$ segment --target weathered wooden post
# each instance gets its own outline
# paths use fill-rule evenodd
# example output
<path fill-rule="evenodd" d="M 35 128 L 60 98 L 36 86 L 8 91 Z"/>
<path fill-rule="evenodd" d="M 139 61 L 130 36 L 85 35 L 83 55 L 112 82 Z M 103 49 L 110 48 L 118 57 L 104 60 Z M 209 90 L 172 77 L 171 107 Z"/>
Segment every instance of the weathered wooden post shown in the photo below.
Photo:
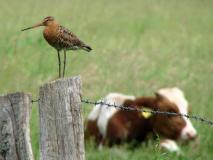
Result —
<path fill-rule="evenodd" d="M 23 93 L 12 93 L 14 94 L 9 94 L 4 96 L 0 96 L 0 160 L 33 160 L 32 148 L 31 148 L 29 124 L 31 109 L 31 95 Z"/>
<path fill-rule="evenodd" d="M 60 79 L 44 85 L 40 88 L 40 94 L 39 92 L 40 99 L 39 103 L 40 123 L 40 152 L 41 160 L 85 160 L 84 145 L 84 137 L 83 122 L 81 112 L 81 82 L 80 77 L 74 77 L 72 78 L 68 78 Z"/>

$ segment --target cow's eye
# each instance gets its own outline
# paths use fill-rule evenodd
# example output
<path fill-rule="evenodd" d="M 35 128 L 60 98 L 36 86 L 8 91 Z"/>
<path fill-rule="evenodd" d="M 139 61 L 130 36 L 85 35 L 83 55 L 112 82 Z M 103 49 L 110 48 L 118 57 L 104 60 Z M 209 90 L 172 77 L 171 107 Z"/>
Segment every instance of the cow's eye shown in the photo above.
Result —
<path fill-rule="evenodd" d="M 171 112 L 176 113 L 176 110 L 171 110 Z"/>
<path fill-rule="evenodd" d="M 177 111 L 176 110 L 171 108 L 171 109 L 168 110 L 168 112 L 177 113 Z"/>

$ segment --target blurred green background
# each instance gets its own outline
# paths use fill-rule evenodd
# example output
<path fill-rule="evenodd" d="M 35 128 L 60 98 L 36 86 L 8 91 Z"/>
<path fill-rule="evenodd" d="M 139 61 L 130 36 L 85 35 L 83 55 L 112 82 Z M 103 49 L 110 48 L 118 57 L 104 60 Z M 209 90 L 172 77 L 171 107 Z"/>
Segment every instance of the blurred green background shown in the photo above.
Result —
<path fill-rule="evenodd" d="M 24 1 L 8 0 L 0 0 L 0 19 L 1 23 L 0 28 L 0 94 L 5 94 L 9 92 L 22 91 L 31 92 L 35 100 L 38 96 L 38 89 L 43 83 L 48 82 L 57 78 L 58 74 L 57 58 L 56 51 L 45 42 L 42 33 L 42 27 L 24 32 L 20 30 L 42 20 L 45 17 L 50 15 L 55 17 L 62 25 L 70 29 L 81 39 L 93 48 L 92 54 L 87 54 L 83 51 L 68 52 L 68 65 L 66 76 L 70 76 L 81 75 L 83 83 L 83 96 L 92 99 L 96 100 L 113 91 L 140 96 L 143 95 L 152 95 L 154 91 L 162 87 L 168 87 L 177 86 L 184 90 L 187 98 L 191 104 L 194 114 L 210 118 L 213 117 L 213 62 L 213 0 L 107 0 L 48 0 L 44 1 L 40 0 L 28 0 Z M 105 148 L 101 151 L 97 151 L 92 144 L 86 144 L 86 159 L 91 160 L 120 160 L 159 159 L 204 160 L 209 160 L 213 159 L 213 128 L 201 123 L 192 121 L 199 133 L 200 143 L 195 148 L 193 144 L 185 146 L 181 146 L 184 154 L 180 156 L 159 151 L 156 147 L 155 142 L 148 144 L 148 146 L 142 145 L 138 148 L 134 150 L 128 149 L 128 145 L 111 148 Z M 37 104 L 34 104 L 32 113 L 31 124 L 31 135 L 34 155 L 36 160 L 39 160 L 39 145 L 38 141 L 39 135 Z M 93 106 L 83 105 L 85 118 Z"/>

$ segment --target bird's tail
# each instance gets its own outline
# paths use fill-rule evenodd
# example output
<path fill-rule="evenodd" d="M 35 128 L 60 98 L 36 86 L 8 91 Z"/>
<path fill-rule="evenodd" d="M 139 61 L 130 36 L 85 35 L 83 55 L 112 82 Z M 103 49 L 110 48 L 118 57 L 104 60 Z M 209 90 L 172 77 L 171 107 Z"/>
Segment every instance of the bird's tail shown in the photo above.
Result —
<path fill-rule="evenodd" d="M 84 44 L 82 47 L 82 49 L 83 49 L 88 52 L 89 52 L 93 49 L 89 46 Z"/>

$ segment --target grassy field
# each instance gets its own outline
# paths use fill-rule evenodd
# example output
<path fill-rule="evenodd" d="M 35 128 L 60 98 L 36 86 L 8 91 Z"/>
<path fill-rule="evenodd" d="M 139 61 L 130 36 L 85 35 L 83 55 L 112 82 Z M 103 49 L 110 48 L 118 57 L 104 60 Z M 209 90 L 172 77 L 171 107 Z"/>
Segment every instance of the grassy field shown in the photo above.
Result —
<path fill-rule="evenodd" d="M 56 79 L 58 74 L 56 51 L 47 44 L 43 38 L 42 33 L 42 28 L 28 31 L 29 32 L 20 32 L 22 28 L 27 27 L 39 21 L 49 15 L 55 16 L 58 21 L 65 26 L 70 29 L 88 44 L 92 46 L 93 50 L 92 54 L 86 54 L 82 51 L 73 52 L 69 52 L 68 57 L 68 63 L 67 76 L 81 75 L 83 83 L 83 96 L 92 99 L 98 99 L 113 91 L 137 95 L 152 95 L 155 90 L 162 87 L 178 86 L 183 89 L 193 109 L 193 113 L 213 119 L 213 46 L 213 0 L 157 0 L 134 0 L 130 1 L 126 0 L 77 0 L 73 1 L 65 0 L 48 0 L 44 1 L 40 0 L 30 0 L 23 2 L 12 0 L 0 0 L 0 18 L 1 22 L 0 29 L 0 63 L 1 67 L 0 72 L 0 94 L 5 94 L 8 92 L 21 91 L 32 92 L 33 98 L 37 98 L 39 86 L 46 82 Z M 143 145 L 134 150 L 130 150 L 127 145 L 99 151 L 90 144 L 86 144 L 86 159 L 91 160 L 137 160 L 141 159 L 152 160 L 170 159 L 177 160 L 213 160 L 213 128 L 195 121 L 192 122 L 197 129 L 200 139 L 200 144 L 196 147 L 192 144 L 186 146 L 182 146 L 183 155 L 179 157 L 173 154 L 161 152 L 156 148 L 156 142 L 151 143 L 147 146 Z M 34 154 L 36 160 L 39 160 L 39 149 L 38 138 L 39 133 L 38 120 L 38 113 L 36 105 L 34 104 L 31 121 L 31 135 Z M 84 105 L 84 116 L 86 116 L 93 106 Z"/>

